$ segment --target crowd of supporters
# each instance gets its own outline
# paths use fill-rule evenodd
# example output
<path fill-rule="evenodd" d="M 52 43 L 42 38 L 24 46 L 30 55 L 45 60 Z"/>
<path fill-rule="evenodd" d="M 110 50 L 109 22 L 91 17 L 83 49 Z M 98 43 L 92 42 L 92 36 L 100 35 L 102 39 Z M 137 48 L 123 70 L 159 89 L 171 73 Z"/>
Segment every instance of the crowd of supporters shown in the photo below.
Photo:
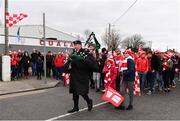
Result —
<path fill-rule="evenodd" d="M 37 76 L 37 79 L 41 79 L 41 78 L 44 73 L 44 56 L 42 53 L 35 49 L 34 48 L 31 54 L 30 54 L 26 51 L 22 51 L 20 50 L 12 52 L 10 50 L 9 54 L 11 58 L 11 76 L 12 80 L 16 80 L 21 78 L 25 78 L 26 79 L 30 76 Z M 47 77 L 51 77 L 58 80 L 63 78 L 62 77 L 63 67 L 65 62 L 67 58 L 67 54 L 66 53 L 62 53 L 60 52 L 56 54 L 54 54 L 50 51 L 48 51 L 48 52 L 46 55 L 46 63 Z"/>
<path fill-rule="evenodd" d="M 136 53 L 132 52 L 131 53 L 136 65 L 136 71 L 138 74 L 140 81 L 140 88 L 142 93 L 146 92 L 148 94 L 154 93 L 156 88 L 160 91 L 164 90 L 166 92 L 170 92 L 170 88 L 176 87 L 176 82 L 180 80 L 180 57 L 178 53 L 173 52 L 169 51 L 165 52 L 156 51 L 152 52 L 153 51 L 146 51 L 140 50 Z M 100 72 L 95 72 L 90 75 L 92 77 L 90 81 L 90 87 L 95 88 L 97 92 L 105 89 L 109 82 L 114 89 L 119 90 L 122 73 L 123 69 L 126 64 L 124 63 L 125 59 L 123 52 L 117 51 L 112 51 L 108 52 L 104 47 L 99 54 L 99 57 L 96 57 L 97 63 L 99 64 Z M 41 78 L 44 73 L 44 55 L 36 49 L 33 49 L 31 54 L 26 51 L 19 50 L 12 52 L 10 50 L 9 54 L 11 58 L 11 76 L 12 80 L 17 80 L 21 78 L 26 79 L 30 76 L 37 76 L 37 79 L 41 79 Z M 47 77 L 53 78 L 59 80 L 64 80 L 63 73 L 63 69 L 64 65 L 68 58 L 69 54 L 68 52 L 60 52 L 55 54 L 49 50 L 46 55 L 46 71 Z M 111 69 L 111 77 L 112 75 L 111 81 L 107 80 L 110 75 L 106 76 Z M 111 68 L 108 68 L 108 65 L 112 65 Z"/>

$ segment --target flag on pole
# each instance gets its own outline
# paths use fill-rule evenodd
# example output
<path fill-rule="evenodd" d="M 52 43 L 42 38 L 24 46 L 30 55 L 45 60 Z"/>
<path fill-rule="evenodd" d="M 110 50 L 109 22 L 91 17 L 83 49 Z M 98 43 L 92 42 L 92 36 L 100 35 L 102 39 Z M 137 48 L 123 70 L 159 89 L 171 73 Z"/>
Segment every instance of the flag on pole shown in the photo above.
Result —
<path fill-rule="evenodd" d="M 106 90 L 107 91 L 103 94 L 102 99 L 102 100 L 107 101 L 111 103 L 116 107 L 117 107 L 124 101 L 124 97 L 120 96 L 122 95 L 120 94 L 115 90 L 109 86 Z"/>
<path fill-rule="evenodd" d="M 20 42 L 20 27 L 18 27 L 17 36 L 18 42 Z"/>
<path fill-rule="evenodd" d="M 7 27 L 11 27 L 15 24 L 22 20 L 22 19 L 27 17 L 28 15 L 23 13 L 17 14 L 13 14 L 12 17 L 8 11 L 6 14 L 6 21 Z"/>

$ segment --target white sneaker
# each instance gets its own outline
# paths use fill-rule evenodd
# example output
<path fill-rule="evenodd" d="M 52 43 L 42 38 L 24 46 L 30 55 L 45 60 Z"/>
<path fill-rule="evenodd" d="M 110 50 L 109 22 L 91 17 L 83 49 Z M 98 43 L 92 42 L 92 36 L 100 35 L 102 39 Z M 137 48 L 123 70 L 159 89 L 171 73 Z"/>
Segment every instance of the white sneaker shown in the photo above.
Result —
<path fill-rule="evenodd" d="M 101 92 L 105 92 L 107 90 L 103 89 L 105 90 L 101 90 Z"/>
<path fill-rule="evenodd" d="M 150 90 L 145 94 L 149 95 L 153 94 L 152 93 Z"/>
<path fill-rule="evenodd" d="M 161 87 L 160 86 L 159 91 L 163 91 Z"/>

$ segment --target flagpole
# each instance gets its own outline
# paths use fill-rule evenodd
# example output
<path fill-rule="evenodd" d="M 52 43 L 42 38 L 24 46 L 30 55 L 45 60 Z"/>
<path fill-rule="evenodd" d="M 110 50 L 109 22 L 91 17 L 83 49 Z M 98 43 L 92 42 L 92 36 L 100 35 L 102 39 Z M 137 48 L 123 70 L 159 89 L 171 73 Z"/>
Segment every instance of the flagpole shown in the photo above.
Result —
<path fill-rule="evenodd" d="M 45 82 L 46 83 L 47 83 L 46 78 L 46 37 L 45 24 L 45 13 L 43 13 L 43 31 L 44 45 L 44 74 L 45 80 L 44 78 Z"/>
<path fill-rule="evenodd" d="M 8 0 L 5 0 L 5 7 L 4 20 L 4 25 L 5 39 L 5 55 L 8 55 L 9 47 L 9 43 L 8 32 L 8 28 L 6 24 L 6 14 L 8 11 Z"/>

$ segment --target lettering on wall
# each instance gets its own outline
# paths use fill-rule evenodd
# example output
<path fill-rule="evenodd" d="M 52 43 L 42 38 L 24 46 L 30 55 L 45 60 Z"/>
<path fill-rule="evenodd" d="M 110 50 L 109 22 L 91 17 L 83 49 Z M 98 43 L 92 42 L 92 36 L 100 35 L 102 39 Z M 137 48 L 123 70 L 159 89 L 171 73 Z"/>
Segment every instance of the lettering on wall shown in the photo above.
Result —
<path fill-rule="evenodd" d="M 56 41 L 50 40 L 46 40 L 46 46 L 53 47 L 63 47 L 72 48 L 73 47 L 73 43 L 68 41 Z M 39 42 L 40 46 L 44 46 L 45 43 L 44 40 L 41 39 Z"/>

